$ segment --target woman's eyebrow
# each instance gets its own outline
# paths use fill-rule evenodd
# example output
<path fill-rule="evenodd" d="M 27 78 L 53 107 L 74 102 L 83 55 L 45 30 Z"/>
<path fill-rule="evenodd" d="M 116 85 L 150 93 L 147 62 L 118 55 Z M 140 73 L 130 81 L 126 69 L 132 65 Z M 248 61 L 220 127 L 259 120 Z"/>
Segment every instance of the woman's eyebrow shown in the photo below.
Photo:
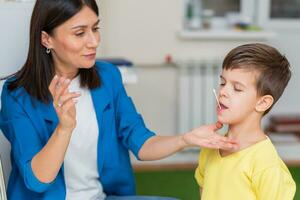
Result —
<path fill-rule="evenodd" d="M 70 29 L 84 28 L 88 27 L 88 25 L 77 25 L 79 26 L 75 26 Z M 99 24 L 100 20 L 99 19 L 92 25 L 94 26 Z"/>

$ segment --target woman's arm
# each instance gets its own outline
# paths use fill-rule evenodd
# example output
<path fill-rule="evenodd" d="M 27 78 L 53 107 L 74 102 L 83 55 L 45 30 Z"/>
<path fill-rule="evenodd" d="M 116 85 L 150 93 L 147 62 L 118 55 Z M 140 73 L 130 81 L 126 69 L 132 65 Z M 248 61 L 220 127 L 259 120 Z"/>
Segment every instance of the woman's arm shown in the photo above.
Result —
<path fill-rule="evenodd" d="M 47 143 L 40 152 L 33 157 L 31 164 L 31 166 L 35 176 L 42 182 L 45 183 L 49 183 L 53 181 L 56 177 L 63 162 L 68 145 L 72 134 L 72 130 L 65 130 L 59 127 L 57 127 Z"/>
<path fill-rule="evenodd" d="M 230 149 L 235 148 L 236 145 L 235 142 L 225 137 L 219 135 L 214 132 L 223 126 L 219 123 L 211 125 L 203 126 L 186 133 L 182 135 L 170 136 L 154 136 L 148 139 L 141 148 L 139 152 L 139 158 L 142 160 L 154 160 L 161 159 L 165 157 L 169 156 L 187 147 L 196 147 L 196 146 L 200 147 L 213 148 Z"/>
<path fill-rule="evenodd" d="M 60 169 L 64 159 L 66 151 L 68 147 L 72 132 L 76 125 L 76 114 L 75 105 L 76 101 L 74 99 L 81 95 L 78 93 L 69 93 L 68 88 L 70 80 L 64 78 L 60 78 L 56 76 L 50 84 L 49 89 L 53 97 L 54 107 L 58 116 L 59 120 L 59 124 L 45 146 L 41 150 L 41 151 L 34 156 L 31 162 L 31 166 L 34 174 L 41 182 L 45 183 L 49 183 L 53 181 L 56 177 Z"/>

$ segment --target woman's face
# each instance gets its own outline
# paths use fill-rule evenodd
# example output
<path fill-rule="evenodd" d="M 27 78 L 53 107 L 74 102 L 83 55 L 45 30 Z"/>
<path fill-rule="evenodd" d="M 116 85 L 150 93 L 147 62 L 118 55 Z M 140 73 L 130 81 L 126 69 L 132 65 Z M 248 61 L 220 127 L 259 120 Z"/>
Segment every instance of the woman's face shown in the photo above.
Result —
<path fill-rule="evenodd" d="M 94 11 L 89 8 L 90 7 L 84 6 L 78 13 L 68 20 L 59 26 L 55 28 L 52 36 L 49 36 L 48 40 L 51 46 L 50 47 L 53 58 L 56 71 L 63 72 L 70 72 L 74 71 L 77 72 L 79 68 L 91 68 L 95 64 L 96 54 L 96 48 L 98 47 L 100 40 L 99 25 L 99 21 L 98 17 Z"/>

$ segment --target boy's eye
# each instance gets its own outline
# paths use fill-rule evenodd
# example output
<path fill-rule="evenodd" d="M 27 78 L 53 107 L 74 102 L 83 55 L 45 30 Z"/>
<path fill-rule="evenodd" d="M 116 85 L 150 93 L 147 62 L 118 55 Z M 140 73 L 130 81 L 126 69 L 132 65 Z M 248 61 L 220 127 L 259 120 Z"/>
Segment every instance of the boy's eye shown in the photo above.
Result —
<path fill-rule="evenodd" d="M 219 84 L 220 86 L 224 86 L 225 84 L 225 82 L 220 82 Z"/>
<path fill-rule="evenodd" d="M 234 90 L 238 92 L 241 92 L 242 90 L 238 88 L 235 87 Z"/>
<path fill-rule="evenodd" d="M 95 32 L 99 30 L 101 28 L 97 27 L 94 27 L 93 30 Z"/>

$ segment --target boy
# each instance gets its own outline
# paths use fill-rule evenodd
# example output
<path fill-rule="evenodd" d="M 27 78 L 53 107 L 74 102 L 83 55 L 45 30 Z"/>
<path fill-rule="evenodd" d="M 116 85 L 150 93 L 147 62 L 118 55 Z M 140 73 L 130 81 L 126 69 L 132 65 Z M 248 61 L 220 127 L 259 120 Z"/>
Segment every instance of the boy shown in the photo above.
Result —
<path fill-rule="evenodd" d="M 295 183 L 288 169 L 278 155 L 272 143 L 262 130 L 261 123 L 262 117 L 269 112 L 272 107 L 282 94 L 291 76 L 289 61 L 274 48 L 264 44 L 246 44 L 238 47 L 229 52 L 223 62 L 221 78 L 218 99 L 222 108 L 217 108 L 218 121 L 224 124 L 228 124 L 228 130 L 227 137 L 235 139 L 240 145 L 237 149 L 230 151 L 207 149 L 202 149 L 199 158 L 199 164 L 195 172 L 195 178 L 200 186 L 201 200 L 252 200 L 256 199 L 263 200 L 292 200 L 294 196 L 296 188 Z"/>

